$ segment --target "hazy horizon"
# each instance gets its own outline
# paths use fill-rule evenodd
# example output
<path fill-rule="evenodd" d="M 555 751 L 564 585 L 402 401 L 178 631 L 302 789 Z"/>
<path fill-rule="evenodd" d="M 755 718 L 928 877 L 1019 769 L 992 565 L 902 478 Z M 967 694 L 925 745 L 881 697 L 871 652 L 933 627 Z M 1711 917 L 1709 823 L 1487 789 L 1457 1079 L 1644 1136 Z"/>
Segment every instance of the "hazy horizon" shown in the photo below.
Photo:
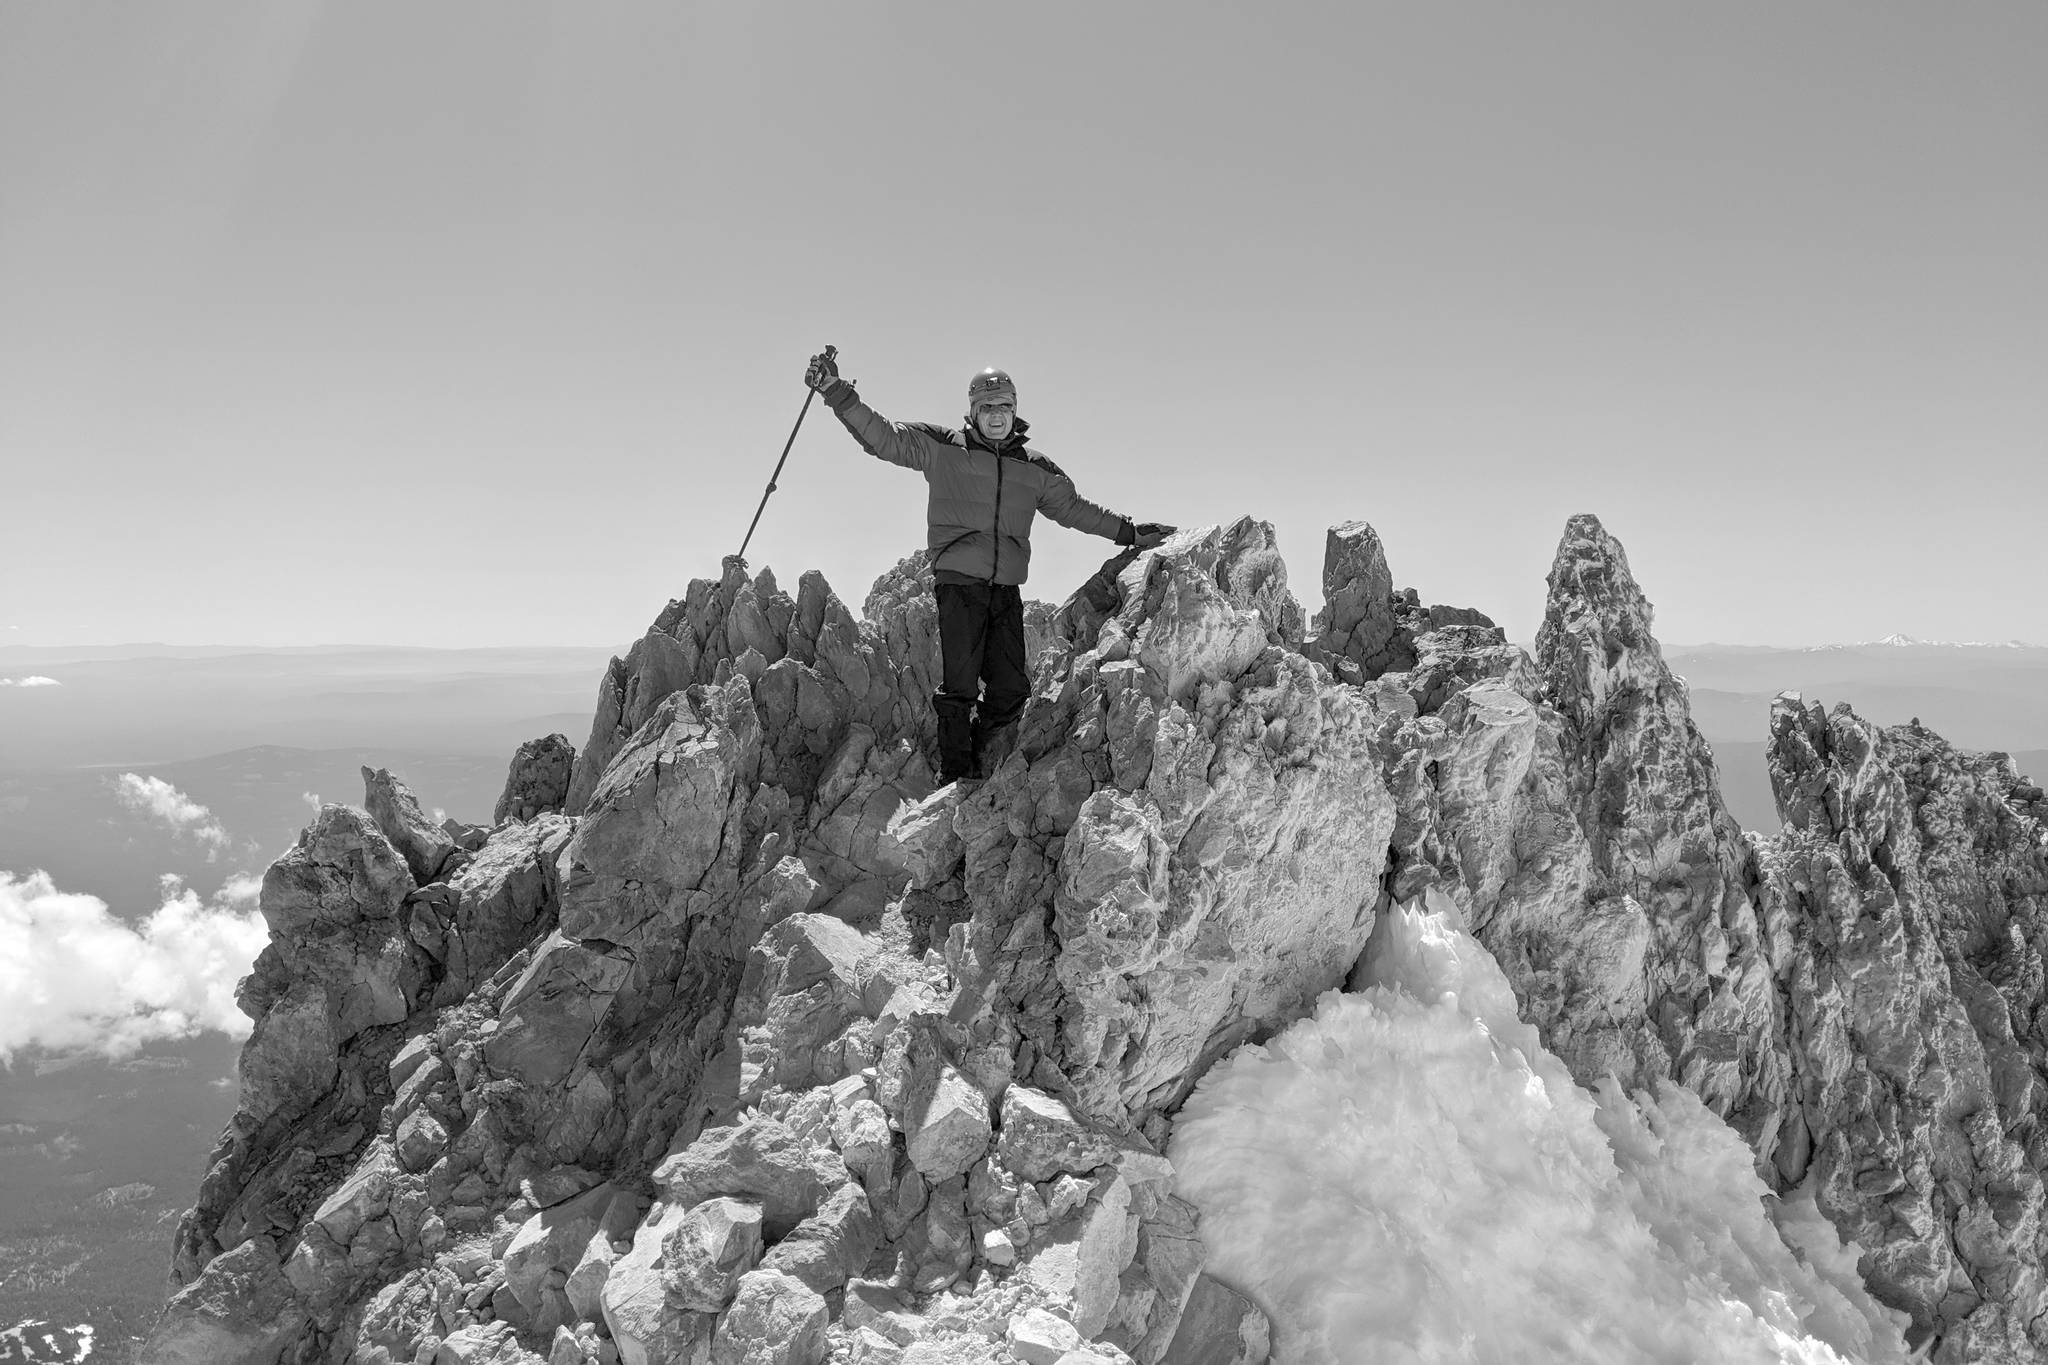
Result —
<path fill-rule="evenodd" d="M 0 643 L 0 658 L 12 654 L 62 654 L 68 651 L 113 651 L 159 649 L 230 654 L 238 652 L 290 654 L 306 654 L 369 651 L 436 653 L 510 654 L 540 651 L 578 652 L 628 649 L 640 634 L 615 642 L 531 641 L 516 645 L 427 645 L 368 640 L 270 644 L 241 640 L 215 641 L 67 641 L 33 645 Z M 1704 650 L 1787 652 L 1867 648 L 1898 649 L 1903 648 L 2048 650 L 2048 643 L 2016 639 L 1964 640 L 1880 637 L 1860 640 L 1814 640 L 1794 643 L 1762 644 L 1712 640 L 1694 641 L 1657 640 L 1664 653 Z M 1510 643 L 1533 650 L 1533 640 L 1510 637 Z"/>

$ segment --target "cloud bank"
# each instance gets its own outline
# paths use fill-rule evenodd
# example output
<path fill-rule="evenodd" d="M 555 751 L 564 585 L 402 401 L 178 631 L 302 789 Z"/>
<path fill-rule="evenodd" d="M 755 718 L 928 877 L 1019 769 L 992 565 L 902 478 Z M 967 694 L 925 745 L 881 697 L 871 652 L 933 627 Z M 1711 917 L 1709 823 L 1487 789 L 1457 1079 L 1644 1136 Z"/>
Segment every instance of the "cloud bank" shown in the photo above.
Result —
<path fill-rule="evenodd" d="M 189 1037 L 210 1029 L 245 1038 L 253 1025 L 234 1003 L 234 988 L 265 943 L 268 929 L 255 904 L 261 880 L 253 876 L 234 876 L 208 903 L 174 877 L 163 878 L 163 904 L 138 926 L 123 924 L 97 897 L 60 891 L 47 874 L 0 872 L 0 1064 L 11 1064 L 14 1052 L 31 1047 L 126 1057 L 150 1042 Z"/>
<path fill-rule="evenodd" d="M 123 805 L 193 839 L 208 848 L 209 861 L 231 846 L 231 836 L 207 807 L 193 800 L 164 779 L 123 772 L 116 781 L 116 793 Z"/>
<path fill-rule="evenodd" d="M 57 679 L 41 675 L 29 675 L 17 678 L 13 677 L 0 678 L 0 687 L 17 687 L 28 688 L 61 686 Z"/>

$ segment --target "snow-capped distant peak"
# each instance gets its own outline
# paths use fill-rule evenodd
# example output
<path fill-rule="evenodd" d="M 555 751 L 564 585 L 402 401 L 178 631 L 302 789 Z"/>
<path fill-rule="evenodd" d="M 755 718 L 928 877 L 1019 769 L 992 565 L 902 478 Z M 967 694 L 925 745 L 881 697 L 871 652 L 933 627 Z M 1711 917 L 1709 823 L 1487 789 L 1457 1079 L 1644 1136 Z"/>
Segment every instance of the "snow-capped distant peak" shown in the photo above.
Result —
<path fill-rule="evenodd" d="M 1806 647 L 1805 652 L 1824 652 L 1887 648 L 2003 649 L 2038 649 L 2043 647 L 2018 640 L 1996 641 L 1952 641 L 1924 640 L 1902 633 L 1894 633 L 1877 640 Z"/>

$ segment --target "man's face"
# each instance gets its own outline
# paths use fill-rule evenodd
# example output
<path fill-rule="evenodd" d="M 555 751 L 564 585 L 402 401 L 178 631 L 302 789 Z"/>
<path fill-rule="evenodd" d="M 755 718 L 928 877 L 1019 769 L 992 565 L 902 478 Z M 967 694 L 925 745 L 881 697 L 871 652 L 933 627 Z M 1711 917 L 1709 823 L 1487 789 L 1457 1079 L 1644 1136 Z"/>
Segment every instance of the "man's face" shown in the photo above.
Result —
<path fill-rule="evenodd" d="M 977 405 L 974 419 L 977 430 L 986 439 L 992 442 L 998 442 L 1010 435 L 1015 419 L 1015 405 L 1008 401 L 992 401 Z"/>

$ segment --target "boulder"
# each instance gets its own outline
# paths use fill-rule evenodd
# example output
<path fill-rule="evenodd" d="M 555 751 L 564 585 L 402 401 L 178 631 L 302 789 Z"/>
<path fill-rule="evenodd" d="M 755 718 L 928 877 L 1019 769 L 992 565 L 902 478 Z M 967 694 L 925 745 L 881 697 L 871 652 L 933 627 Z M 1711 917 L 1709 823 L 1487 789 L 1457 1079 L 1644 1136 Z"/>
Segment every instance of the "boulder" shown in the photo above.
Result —
<path fill-rule="evenodd" d="M 493 1071 L 534 1088 L 551 1087 L 568 1077 L 633 967 L 628 956 L 571 940 L 558 931 L 546 938 L 507 993 L 499 1010 L 499 1028 L 485 1041 L 484 1056 Z"/>
<path fill-rule="evenodd" d="M 412 932 L 442 964 L 443 975 L 434 992 L 435 1003 L 444 1005 L 460 1002 L 544 930 L 558 910 L 559 889 L 554 865 L 573 833 L 573 825 L 561 816 L 542 815 L 529 822 L 496 830 L 466 865 L 454 872 L 447 883 L 447 900 L 432 914 L 414 913 Z"/>
<path fill-rule="evenodd" d="M 398 1160 L 404 1170 L 416 1173 L 428 1169 L 447 1146 L 448 1134 L 444 1125 L 426 1109 L 415 1109 L 399 1123 L 395 1136 L 395 1147 Z"/>
<path fill-rule="evenodd" d="M 742 1277 L 730 1308 L 719 1322 L 711 1356 L 716 1365 L 819 1365 L 828 1355 L 826 1331 L 830 1319 L 824 1298 L 800 1280 L 772 1269 L 761 1268 Z"/>
<path fill-rule="evenodd" d="M 1130 1189 L 1120 1176 L 1113 1173 L 1098 1181 L 1082 1209 L 1051 1227 L 1036 1241 L 1016 1273 L 1050 1304 L 1065 1311 L 1085 1339 L 1098 1337 L 1109 1323 L 1118 1298 L 1120 1276 L 1136 1254 L 1136 1239 L 1129 1219 Z"/>
<path fill-rule="evenodd" d="M 658 1203 L 634 1233 L 631 1248 L 610 1264 L 599 1292 L 599 1308 L 622 1365 L 663 1365 L 672 1360 L 689 1359 L 688 1350 L 708 1337 L 715 1318 L 711 1315 L 670 1309 L 663 1265 L 667 1237 L 687 1214 L 686 1206 Z"/>
<path fill-rule="evenodd" d="M 767 1253 L 761 1264 L 797 1278 L 821 1294 L 841 1289 L 848 1280 L 862 1271 L 881 1242 L 881 1230 L 867 1196 L 858 1185 L 844 1184 L 830 1192 L 817 1212 L 799 1224 Z"/>
<path fill-rule="evenodd" d="M 257 1024 L 238 1062 L 242 1108 L 256 1121 L 278 1113 L 288 1118 L 328 1092 L 338 1077 L 341 1045 L 369 1028 L 405 1020 L 427 981 L 429 964 L 405 934 L 400 912 L 415 883 L 404 861 L 365 811 L 327 804 L 298 839 L 265 873 L 259 904 L 270 933 L 267 945 L 237 989 L 237 1003 Z"/>
<path fill-rule="evenodd" d="M 877 955 L 860 931 L 828 914 L 794 914 L 769 928 L 750 952 L 734 1013 L 741 1048 L 740 1101 L 754 1103 L 773 1086 L 795 1090 L 838 1079 L 846 1063 L 843 1053 L 829 1047 L 853 1022 L 870 1017 L 881 1001 L 868 1001 Z"/>
<path fill-rule="evenodd" d="M 858 1332 L 871 1332 L 898 1347 L 906 1347 L 919 1339 L 923 1326 L 923 1321 L 910 1311 L 910 1303 L 894 1287 L 876 1281 L 852 1280 L 845 1287 L 842 1302 L 841 1322 L 846 1328 Z"/>
<path fill-rule="evenodd" d="M 173 1295 L 141 1349 L 141 1358 L 155 1365 L 273 1365 L 287 1348 L 305 1334 L 309 1325 L 308 1315 L 282 1273 L 274 1244 L 259 1236 L 215 1258 L 195 1280 Z"/>
<path fill-rule="evenodd" d="M 566 736 L 558 733 L 521 743 L 511 761 L 504 788 L 494 808 L 492 823 L 499 826 L 508 821 L 529 821 L 541 815 L 561 812 L 567 801 L 576 751 Z"/>
<path fill-rule="evenodd" d="M 1118 1150 L 1114 1140 L 1083 1125 L 1061 1100 L 1021 1084 L 1013 1084 L 1005 1091 L 1001 1104 L 1000 1134 L 996 1146 L 996 1158 L 1006 1168 L 1027 1181 L 1044 1181 L 1062 1172 L 1087 1173 L 1115 1158 Z"/>
<path fill-rule="evenodd" d="M 718 1196 L 692 1206 L 667 1234 L 664 1244 L 663 1273 L 672 1300 L 681 1307 L 698 1312 L 722 1312 L 731 1300 L 741 1277 L 755 1267 L 763 1250 L 761 1208 L 759 1204 Z"/>
<path fill-rule="evenodd" d="M 921 800 L 907 802 L 898 807 L 887 824 L 882 850 L 889 863 L 907 873 L 913 886 L 926 887 L 937 885 L 959 865 L 964 849 L 953 821 L 962 794 L 958 784 L 949 784 Z"/>
<path fill-rule="evenodd" d="M 1005 1340 L 1014 1354 L 1027 1365 L 1052 1365 L 1067 1353 L 1081 1345 L 1081 1335 L 1072 1323 L 1040 1308 L 1030 1308 L 1011 1320 L 1005 1333 Z"/>
<path fill-rule="evenodd" d="M 907 1148 L 911 1161 L 928 1182 L 935 1183 L 963 1175 L 987 1153 L 992 1134 L 987 1096 L 950 1064 L 942 1064 L 926 1083 L 907 1097 L 905 1113 Z"/>
<path fill-rule="evenodd" d="M 832 1139 L 844 1163 L 871 1193 L 886 1187 L 894 1156 L 892 1136 L 886 1113 L 878 1103 L 863 1093 L 850 1096 L 845 1103 L 836 1107 L 832 1120 Z"/>
<path fill-rule="evenodd" d="M 1270 1328 L 1265 1314 L 1247 1298 L 1225 1284 L 1205 1274 L 1197 1278 L 1180 1319 L 1179 1327 L 1163 1358 L 1163 1365 L 1266 1365 L 1270 1355 Z"/>
<path fill-rule="evenodd" d="M 311 1222 L 318 1225 L 338 1247 L 347 1247 L 365 1225 L 387 1213 L 397 1172 L 397 1161 L 390 1147 L 379 1139 L 356 1165 L 355 1169 L 335 1188 L 313 1213 Z"/>
<path fill-rule="evenodd" d="M 425 815 L 408 786 L 387 770 L 365 767 L 360 770 L 365 784 L 365 806 L 378 827 L 403 858 L 416 883 L 423 885 L 438 880 L 449 862 L 458 852 L 454 839 Z"/>
<path fill-rule="evenodd" d="M 523 1348 L 512 1324 L 503 1320 L 458 1328 L 442 1340 L 431 1357 L 432 1365 L 545 1365 L 547 1359 Z"/>
<path fill-rule="evenodd" d="M 900 1249 L 900 1259 L 911 1269 L 910 1288 L 928 1294 L 943 1289 L 968 1271 L 973 1261 L 975 1242 L 965 1203 L 965 1180 L 959 1176 L 930 1187 L 922 1209 Z"/>
<path fill-rule="evenodd" d="M 726 1196 L 756 1201 L 761 1205 L 763 1234 L 770 1241 L 778 1241 L 819 1208 L 828 1193 L 851 1179 L 844 1162 L 829 1150 L 798 1139 L 784 1124 L 769 1118 L 752 1116 L 735 1125 L 709 1130 L 680 1151 L 671 1154 L 654 1170 L 653 1177 L 670 1202 L 686 1208 L 711 1197 Z"/>
<path fill-rule="evenodd" d="M 1415 661 L 1411 634 L 1397 622 L 1394 609 L 1393 580 L 1384 549 L 1374 528 L 1360 520 L 1329 528 L 1326 539 L 1323 575 L 1324 608 L 1314 620 L 1315 634 L 1303 651 L 1331 665 L 1345 681 L 1365 681 L 1412 667 Z"/>
<path fill-rule="evenodd" d="M 1132 1208 L 1136 1223 L 1135 1254 L 1120 1276 L 1117 1300 L 1103 1339 L 1125 1350 L 1140 1365 L 1156 1365 L 1164 1358 L 1178 1328 L 1186 1302 L 1203 1267 L 1206 1253 L 1198 1232 L 1199 1212 L 1191 1202 L 1155 1189 L 1133 1187 Z"/>
<path fill-rule="evenodd" d="M 505 1282 L 521 1306 L 531 1314 L 540 1308 L 544 1288 L 565 1284 L 568 1276 L 579 1264 L 591 1240 L 599 1232 L 617 1192 L 609 1183 L 601 1183 L 526 1218 L 501 1257 Z"/>
<path fill-rule="evenodd" d="M 601 939 L 627 947 L 651 946 L 678 934 L 691 913 L 695 893 L 737 891 L 739 849 L 724 838 L 730 813 L 747 806 L 759 775 L 762 723 L 743 678 L 724 686 L 668 695 L 622 748 L 595 790 L 562 857 L 561 932 L 576 940 Z"/>

